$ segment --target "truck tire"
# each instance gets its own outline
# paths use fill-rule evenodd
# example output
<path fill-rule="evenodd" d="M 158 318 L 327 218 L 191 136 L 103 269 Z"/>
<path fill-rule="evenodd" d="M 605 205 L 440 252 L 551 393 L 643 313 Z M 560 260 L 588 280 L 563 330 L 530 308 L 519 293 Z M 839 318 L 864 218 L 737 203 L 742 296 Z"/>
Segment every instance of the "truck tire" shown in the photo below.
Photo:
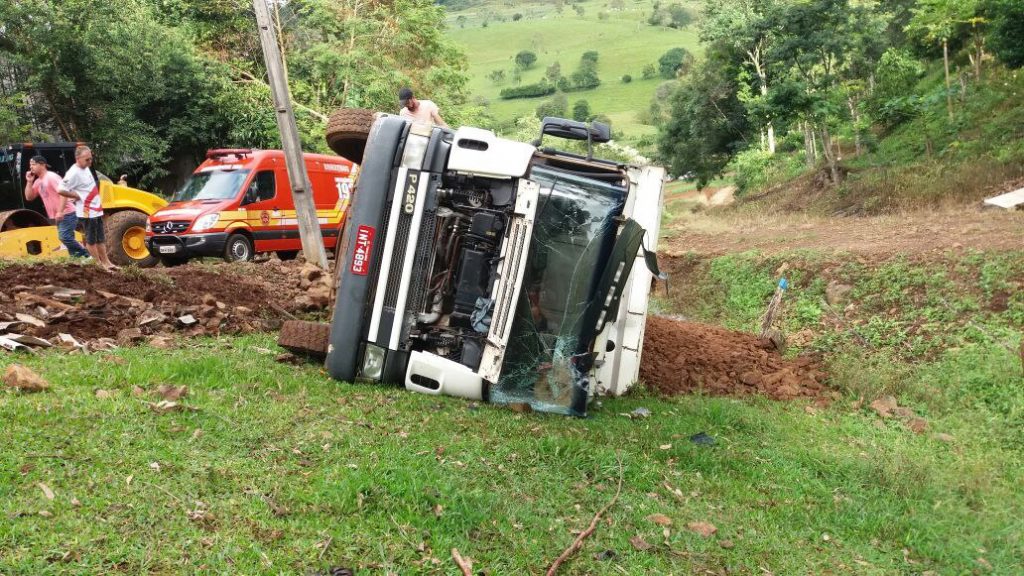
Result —
<path fill-rule="evenodd" d="M 279 260 L 284 261 L 290 261 L 295 260 L 299 252 L 300 251 L 294 250 L 287 251 L 277 251 L 276 254 Z"/>
<path fill-rule="evenodd" d="M 372 125 L 377 113 L 369 109 L 351 108 L 342 108 L 337 110 L 330 115 L 325 134 L 328 145 L 334 152 L 354 163 L 361 164 L 367 140 Z"/>
<path fill-rule="evenodd" d="M 330 325 L 325 323 L 295 320 L 290 320 L 283 323 L 278 339 L 278 345 L 294 353 L 322 359 L 326 356 L 329 342 L 330 330 Z"/>
<path fill-rule="evenodd" d="M 105 243 L 110 260 L 117 265 L 133 265 L 143 268 L 154 267 L 159 259 L 150 254 L 145 244 L 145 228 L 147 224 L 148 217 L 145 213 L 134 210 L 122 210 L 109 215 L 105 218 L 104 225 Z"/>
<path fill-rule="evenodd" d="M 224 249 L 224 260 L 228 262 L 247 261 L 252 261 L 254 254 L 254 249 L 252 240 L 246 235 L 240 233 L 236 233 L 229 236 Z"/>

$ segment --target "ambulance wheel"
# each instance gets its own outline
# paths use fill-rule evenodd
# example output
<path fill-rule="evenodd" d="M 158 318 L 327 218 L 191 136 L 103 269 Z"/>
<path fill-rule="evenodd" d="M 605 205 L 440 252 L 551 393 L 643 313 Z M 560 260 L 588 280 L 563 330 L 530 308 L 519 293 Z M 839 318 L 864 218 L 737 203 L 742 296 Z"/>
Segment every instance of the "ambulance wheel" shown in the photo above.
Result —
<path fill-rule="evenodd" d="M 294 353 L 316 357 L 321 359 L 326 356 L 330 332 L 330 325 L 325 323 L 293 320 L 283 323 L 278 339 L 278 345 Z"/>
<path fill-rule="evenodd" d="M 225 261 L 229 262 L 244 261 L 251 261 L 253 257 L 254 253 L 252 240 L 243 234 L 237 233 L 231 235 L 228 239 L 225 246 L 224 257 Z"/>
<path fill-rule="evenodd" d="M 295 259 L 300 251 L 293 250 L 288 251 L 277 251 L 276 254 L 280 261 L 291 261 Z"/>
<path fill-rule="evenodd" d="M 369 133 L 377 113 L 373 110 L 357 108 L 342 108 L 337 110 L 330 115 L 325 134 L 328 145 L 334 152 L 354 163 L 361 163 Z"/>
<path fill-rule="evenodd" d="M 123 210 L 111 214 L 105 218 L 104 226 L 105 242 L 109 258 L 114 263 L 120 265 L 133 265 L 144 268 L 156 266 L 157 258 L 150 254 L 145 244 L 145 233 L 148 217 L 145 213 L 134 210 Z"/>

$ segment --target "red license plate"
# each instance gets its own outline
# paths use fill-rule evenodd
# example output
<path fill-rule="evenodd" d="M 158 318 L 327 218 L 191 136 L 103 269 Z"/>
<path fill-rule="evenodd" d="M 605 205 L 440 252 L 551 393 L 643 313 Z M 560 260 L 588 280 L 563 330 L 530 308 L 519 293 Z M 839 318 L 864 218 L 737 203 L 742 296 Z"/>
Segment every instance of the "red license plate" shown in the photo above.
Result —
<path fill-rule="evenodd" d="M 357 236 L 355 240 L 355 249 L 351 264 L 351 272 L 358 275 L 368 275 L 372 250 L 375 233 L 375 228 L 361 224 L 357 231 Z"/>

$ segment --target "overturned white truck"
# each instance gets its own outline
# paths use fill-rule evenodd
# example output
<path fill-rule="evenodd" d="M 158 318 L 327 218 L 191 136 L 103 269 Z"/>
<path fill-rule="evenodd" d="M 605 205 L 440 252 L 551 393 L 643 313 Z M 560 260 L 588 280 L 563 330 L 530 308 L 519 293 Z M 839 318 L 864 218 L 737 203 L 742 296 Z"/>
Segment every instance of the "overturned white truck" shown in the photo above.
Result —
<path fill-rule="evenodd" d="M 653 253 L 658 239 L 664 169 L 628 165 L 592 158 L 593 144 L 610 140 L 608 126 L 545 117 L 539 139 L 533 145 L 499 138 L 489 131 L 465 127 L 455 131 L 378 114 L 370 129 L 353 198 L 337 254 L 337 292 L 325 363 L 330 376 L 343 381 L 359 380 L 401 385 L 411 390 L 502 403 L 528 403 L 536 410 L 583 416 L 594 394 L 622 394 L 636 381 L 652 278 L 659 275 Z M 587 142 L 587 154 L 575 154 L 543 147 L 545 135 Z M 350 148 L 331 142 L 340 153 L 354 155 Z"/>

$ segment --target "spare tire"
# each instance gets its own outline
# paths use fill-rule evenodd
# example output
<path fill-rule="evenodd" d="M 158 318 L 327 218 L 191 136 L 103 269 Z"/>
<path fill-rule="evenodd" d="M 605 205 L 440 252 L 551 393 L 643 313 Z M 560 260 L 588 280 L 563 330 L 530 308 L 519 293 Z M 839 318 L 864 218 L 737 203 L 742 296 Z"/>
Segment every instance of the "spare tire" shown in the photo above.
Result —
<path fill-rule="evenodd" d="M 325 134 L 328 145 L 334 152 L 354 163 L 361 163 L 370 128 L 375 120 L 377 113 L 373 110 L 357 108 L 342 108 L 337 110 L 330 115 Z"/>

